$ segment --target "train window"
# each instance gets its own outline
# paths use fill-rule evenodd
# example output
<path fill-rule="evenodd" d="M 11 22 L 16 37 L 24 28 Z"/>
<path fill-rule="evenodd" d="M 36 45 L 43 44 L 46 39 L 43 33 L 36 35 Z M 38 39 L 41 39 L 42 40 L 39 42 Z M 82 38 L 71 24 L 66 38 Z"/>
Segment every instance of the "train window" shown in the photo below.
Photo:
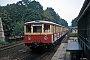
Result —
<path fill-rule="evenodd" d="M 33 24 L 33 31 L 34 33 L 39 32 L 41 33 L 42 31 L 42 24 Z"/>
<path fill-rule="evenodd" d="M 50 25 L 48 25 L 44 24 L 44 32 L 50 32 Z"/>
<path fill-rule="evenodd" d="M 26 32 L 31 32 L 31 25 L 27 25 L 26 28 Z"/>

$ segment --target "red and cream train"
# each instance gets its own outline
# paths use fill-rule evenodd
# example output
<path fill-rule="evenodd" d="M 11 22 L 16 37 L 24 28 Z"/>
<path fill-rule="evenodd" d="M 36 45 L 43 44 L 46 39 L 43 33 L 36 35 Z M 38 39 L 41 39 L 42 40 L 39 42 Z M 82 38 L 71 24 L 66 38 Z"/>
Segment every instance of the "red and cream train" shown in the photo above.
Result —
<path fill-rule="evenodd" d="M 50 47 L 52 45 L 60 38 L 68 32 L 68 28 L 65 27 L 55 23 L 49 21 L 45 21 L 38 20 L 34 21 L 26 22 L 24 25 L 24 39 L 25 45 L 29 46 L 32 50 L 33 49 L 39 47 L 45 47 L 43 48 Z"/>

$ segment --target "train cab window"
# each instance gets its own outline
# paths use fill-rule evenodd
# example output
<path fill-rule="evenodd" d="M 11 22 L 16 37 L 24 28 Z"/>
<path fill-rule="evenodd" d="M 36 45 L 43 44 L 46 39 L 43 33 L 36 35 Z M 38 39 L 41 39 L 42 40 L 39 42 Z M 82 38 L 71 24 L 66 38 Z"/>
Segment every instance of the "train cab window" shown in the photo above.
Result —
<path fill-rule="evenodd" d="M 46 25 L 45 23 L 44 28 L 44 32 L 50 32 L 50 25 Z"/>
<path fill-rule="evenodd" d="M 31 32 L 31 25 L 27 25 L 26 28 L 26 32 Z"/>
<path fill-rule="evenodd" d="M 37 24 L 33 24 L 33 32 L 36 33 L 40 32 L 41 34 L 42 30 L 42 24 L 36 23 Z"/>

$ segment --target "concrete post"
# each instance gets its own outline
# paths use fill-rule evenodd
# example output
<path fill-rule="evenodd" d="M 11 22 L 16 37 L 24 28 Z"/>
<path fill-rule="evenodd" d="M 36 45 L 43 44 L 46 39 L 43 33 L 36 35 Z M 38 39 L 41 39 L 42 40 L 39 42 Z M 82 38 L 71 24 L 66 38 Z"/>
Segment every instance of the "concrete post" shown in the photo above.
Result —
<path fill-rule="evenodd" d="M 4 30 L 3 31 L 2 21 L 0 17 L 0 39 L 1 41 L 5 41 Z"/>

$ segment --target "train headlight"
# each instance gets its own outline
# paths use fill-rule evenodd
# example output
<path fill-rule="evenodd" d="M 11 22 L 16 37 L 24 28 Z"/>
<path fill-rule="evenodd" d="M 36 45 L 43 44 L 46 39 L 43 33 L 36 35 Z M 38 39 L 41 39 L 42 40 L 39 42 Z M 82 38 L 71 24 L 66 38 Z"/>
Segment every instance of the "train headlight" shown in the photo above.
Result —
<path fill-rule="evenodd" d="M 29 34 L 28 36 L 28 40 L 31 40 L 31 38 Z"/>
<path fill-rule="evenodd" d="M 44 38 L 46 41 L 48 39 L 47 35 L 45 35 Z"/>

